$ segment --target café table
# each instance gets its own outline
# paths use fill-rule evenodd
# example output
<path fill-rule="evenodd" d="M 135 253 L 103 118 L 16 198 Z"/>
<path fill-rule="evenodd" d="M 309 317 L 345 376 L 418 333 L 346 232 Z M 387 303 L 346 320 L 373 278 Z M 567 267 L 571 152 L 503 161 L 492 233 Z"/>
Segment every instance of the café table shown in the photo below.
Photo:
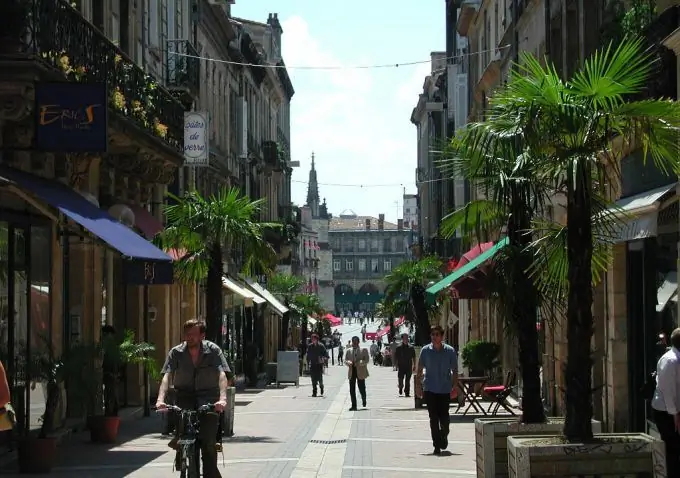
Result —
<path fill-rule="evenodd" d="M 458 387 L 468 402 L 468 405 L 463 414 L 464 417 L 471 408 L 476 412 L 486 416 L 487 413 L 483 406 L 480 404 L 478 396 L 475 389 L 481 390 L 489 379 L 489 377 L 458 377 Z M 464 406 L 465 402 L 459 402 L 458 407 L 454 413 Z"/>

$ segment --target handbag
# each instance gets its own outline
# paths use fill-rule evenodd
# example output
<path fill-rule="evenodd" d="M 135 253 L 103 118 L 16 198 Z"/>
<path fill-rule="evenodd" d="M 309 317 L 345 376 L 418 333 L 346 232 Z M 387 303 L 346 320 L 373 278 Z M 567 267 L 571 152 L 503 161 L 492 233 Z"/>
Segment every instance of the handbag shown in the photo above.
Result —
<path fill-rule="evenodd" d="M 11 405 L 7 404 L 4 408 L 0 408 L 0 432 L 8 431 L 13 430 L 16 424 L 16 416 L 14 411 Z"/>

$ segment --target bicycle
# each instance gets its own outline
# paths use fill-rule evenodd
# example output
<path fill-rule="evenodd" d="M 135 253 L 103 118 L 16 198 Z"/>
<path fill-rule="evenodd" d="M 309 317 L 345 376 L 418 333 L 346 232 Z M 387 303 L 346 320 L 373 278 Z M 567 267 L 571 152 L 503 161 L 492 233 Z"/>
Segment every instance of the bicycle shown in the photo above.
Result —
<path fill-rule="evenodd" d="M 179 413 L 182 431 L 178 438 L 178 452 L 180 455 L 180 478 L 200 478 L 200 454 L 199 433 L 200 429 L 199 416 L 204 413 L 210 412 L 215 410 L 214 404 L 201 405 L 197 410 L 189 409 L 183 409 L 174 405 L 167 405 L 165 409 L 157 410 L 160 412 L 171 411 Z"/>

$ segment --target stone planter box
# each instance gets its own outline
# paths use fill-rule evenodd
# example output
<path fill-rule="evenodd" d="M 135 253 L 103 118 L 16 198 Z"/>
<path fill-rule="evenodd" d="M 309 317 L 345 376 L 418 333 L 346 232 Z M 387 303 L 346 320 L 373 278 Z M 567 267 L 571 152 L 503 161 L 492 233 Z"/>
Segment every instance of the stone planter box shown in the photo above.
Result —
<path fill-rule="evenodd" d="M 564 425 L 564 417 L 550 417 L 546 423 L 534 424 L 521 424 L 516 416 L 508 418 L 480 418 L 475 420 L 475 431 L 477 478 L 508 477 L 508 469 L 507 438 L 511 436 L 538 435 L 561 435 Z M 593 433 L 601 433 L 601 422 L 593 420 Z"/>
<path fill-rule="evenodd" d="M 510 478 L 550 477 L 554 478 L 580 476 L 617 477 L 643 477 L 666 478 L 665 447 L 663 442 L 645 434 L 629 433 L 631 434 L 595 434 L 596 442 L 587 444 L 565 443 L 556 437 L 542 436 L 508 436 L 508 465 Z"/>

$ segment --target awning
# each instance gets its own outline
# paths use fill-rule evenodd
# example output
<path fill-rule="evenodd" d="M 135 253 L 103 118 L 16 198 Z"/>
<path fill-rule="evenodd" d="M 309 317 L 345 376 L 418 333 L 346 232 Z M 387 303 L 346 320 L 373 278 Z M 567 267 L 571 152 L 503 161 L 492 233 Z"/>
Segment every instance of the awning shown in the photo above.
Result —
<path fill-rule="evenodd" d="M 100 239 L 127 258 L 151 261 L 170 262 L 172 258 L 147 240 L 119 222 L 105 211 L 94 205 L 76 191 L 57 181 L 43 178 L 10 168 L 0 166 L 0 180 L 5 180 L 34 195 L 49 206 L 53 207 Z"/>
<path fill-rule="evenodd" d="M 331 326 L 335 326 L 342 325 L 343 322 L 341 318 L 336 317 L 329 313 L 330 314 L 326 314 L 323 318 L 329 322 Z"/>
<path fill-rule="evenodd" d="M 426 292 L 431 295 L 435 295 L 452 285 L 457 281 L 465 277 L 487 261 L 494 257 L 496 253 L 508 244 L 509 242 L 508 238 L 504 238 L 491 248 L 482 253 L 461 267 L 455 270 L 450 274 L 438 282 L 427 289 Z"/>
<path fill-rule="evenodd" d="M 662 312 L 670 300 L 675 297 L 677 293 L 677 271 L 670 271 L 665 275 L 664 280 L 657 291 L 657 299 L 656 312 Z"/>
<path fill-rule="evenodd" d="M 290 310 L 282 304 L 277 298 L 266 289 L 257 283 L 247 278 L 245 280 L 247 285 L 260 296 L 265 299 L 275 312 L 281 317 Z"/>
<path fill-rule="evenodd" d="M 663 186 L 638 194 L 620 199 L 616 202 L 617 210 L 623 214 L 636 216 L 626 221 L 615 234 L 614 241 L 618 243 L 632 241 L 657 236 L 657 216 L 661 198 L 676 188 L 677 183 L 673 183 L 668 185 Z"/>
<path fill-rule="evenodd" d="M 223 287 L 228 290 L 233 294 L 241 299 L 246 307 L 251 307 L 255 304 L 260 305 L 266 303 L 265 299 L 247 289 L 236 281 L 224 276 L 222 277 Z"/>
<path fill-rule="evenodd" d="M 145 208 L 138 205 L 128 204 L 128 207 L 132 210 L 135 215 L 135 227 L 137 228 L 149 239 L 153 238 L 162 231 L 164 227 L 161 221 L 160 221 L 155 217 Z"/>

